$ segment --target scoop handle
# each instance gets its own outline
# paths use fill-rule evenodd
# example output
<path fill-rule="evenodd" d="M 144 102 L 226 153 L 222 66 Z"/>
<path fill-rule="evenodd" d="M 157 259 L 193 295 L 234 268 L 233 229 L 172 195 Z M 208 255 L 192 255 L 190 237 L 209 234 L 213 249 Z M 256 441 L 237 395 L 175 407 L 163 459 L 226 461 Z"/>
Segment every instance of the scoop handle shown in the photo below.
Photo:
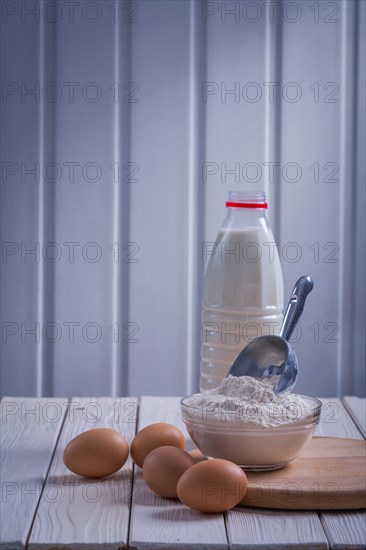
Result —
<path fill-rule="evenodd" d="M 295 285 L 289 302 L 285 314 L 280 333 L 281 337 L 288 341 L 290 338 L 302 314 L 304 306 L 307 296 L 311 291 L 313 289 L 314 283 L 310 276 L 303 276 L 298 279 Z"/>

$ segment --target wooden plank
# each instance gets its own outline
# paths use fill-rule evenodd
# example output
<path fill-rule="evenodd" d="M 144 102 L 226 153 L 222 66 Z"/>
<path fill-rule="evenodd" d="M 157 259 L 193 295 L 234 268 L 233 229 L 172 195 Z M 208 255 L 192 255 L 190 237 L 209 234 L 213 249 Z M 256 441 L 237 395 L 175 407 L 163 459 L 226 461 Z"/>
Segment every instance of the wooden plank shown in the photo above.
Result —
<path fill-rule="evenodd" d="M 101 479 L 89 479 L 80 477 L 70 472 L 64 465 L 62 457 L 65 446 L 73 437 L 86 430 L 101 427 L 109 427 L 121 432 L 129 443 L 135 434 L 137 411 L 137 399 L 131 397 L 119 399 L 103 398 L 96 399 L 86 398 L 74 398 L 71 402 L 51 465 L 49 474 L 35 519 L 28 546 L 29 550 L 59 548 L 67 545 L 67 549 L 119 549 L 127 545 L 129 514 L 132 480 L 132 462 L 130 457 L 121 470 L 112 476 Z"/>
<path fill-rule="evenodd" d="M 324 512 L 320 514 L 320 519 L 329 541 L 330 547 L 333 549 L 344 548 L 361 549 L 366 547 L 366 511 L 353 512 L 349 511 L 342 512 Z M 323 403 L 323 408 L 319 425 L 317 431 L 317 435 L 345 437 L 351 437 L 357 439 L 362 439 L 362 435 L 357 429 L 350 416 L 339 399 L 331 399 L 321 399 Z"/>
<path fill-rule="evenodd" d="M 345 512 L 341 513 L 333 512 L 322 513 L 320 516 L 323 526 L 329 540 L 330 545 L 330 549 L 365 550 L 366 544 L 366 514 L 363 510 L 356 512 Z"/>
<path fill-rule="evenodd" d="M 187 507 L 177 501 L 160 497 L 152 492 L 146 485 L 143 480 L 140 468 L 135 467 L 133 495 L 131 514 L 130 539 L 129 547 L 137 550 L 157 548 L 212 549 L 227 549 L 228 545 L 223 514 L 202 514 Z M 141 397 L 138 427 L 140 429 L 149 424 L 160 421 L 174 424 L 182 430 L 188 441 L 189 437 L 181 419 L 178 397 Z"/>
<path fill-rule="evenodd" d="M 293 513 L 289 512 L 250 508 L 236 508 L 227 514 L 227 520 L 228 534 L 231 550 L 241 550 L 247 548 L 253 550 L 259 550 L 265 547 L 278 550 L 290 548 L 306 548 L 314 550 L 328 548 L 327 540 L 316 513 L 304 512 Z"/>
<path fill-rule="evenodd" d="M 335 398 L 320 398 L 323 404 L 320 421 L 317 427 L 315 434 L 320 436 L 345 437 L 358 439 L 362 439 L 362 436 L 354 423 L 352 419 L 339 399 Z"/>
<path fill-rule="evenodd" d="M 306 546 L 315 549 L 328 548 L 328 541 L 317 512 L 271 511 L 246 507 L 237 507 L 227 513 L 226 523 L 230 549 L 257 548 L 301 548 Z"/>
<path fill-rule="evenodd" d="M 352 396 L 347 396 L 343 398 L 343 402 L 348 412 L 351 416 L 357 427 L 362 434 L 365 439 L 366 437 L 366 399 Z"/>
<path fill-rule="evenodd" d="M 248 548 L 253 549 L 259 549 L 264 547 L 273 549 L 309 547 L 315 550 L 328 548 L 327 539 L 317 514 L 313 512 L 301 512 L 265 510 L 257 508 L 237 507 L 227 513 L 226 523 L 230 549 L 236 550 Z"/>
<path fill-rule="evenodd" d="M 65 415 L 68 401 L 64 398 L 25 398 L 5 397 L 1 402 L 1 494 L 0 516 L 1 520 L 0 539 L 0 549 L 24 549 L 42 491 L 44 483 Z"/>

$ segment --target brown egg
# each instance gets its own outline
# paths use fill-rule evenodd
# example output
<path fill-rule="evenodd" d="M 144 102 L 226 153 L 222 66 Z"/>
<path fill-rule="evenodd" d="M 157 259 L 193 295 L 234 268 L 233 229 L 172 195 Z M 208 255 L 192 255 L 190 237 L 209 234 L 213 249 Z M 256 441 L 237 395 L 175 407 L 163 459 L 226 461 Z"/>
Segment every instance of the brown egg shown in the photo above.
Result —
<path fill-rule="evenodd" d="M 173 425 L 166 423 L 155 423 L 147 426 L 137 433 L 132 442 L 130 450 L 133 461 L 140 467 L 142 467 L 145 457 L 154 449 L 163 446 L 173 446 L 185 449 L 186 443 L 184 436 L 180 430 Z"/>
<path fill-rule="evenodd" d="M 161 496 L 169 498 L 177 498 L 177 492 L 176 488 L 179 479 L 186 470 L 195 464 L 194 459 L 185 451 L 180 448 L 173 446 L 162 446 L 151 451 L 146 457 L 143 463 L 143 477 L 147 485 L 155 492 Z"/>
<path fill-rule="evenodd" d="M 194 450 L 189 451 L 189 453 L 193 458 L 195 462 L 200 462 L 208 459 L 207 458 L 198 448 L 192 449 Z"/>
<path fill-rule="evenodd" d="M 177 493 L 180 500 L 186 505 L 196 510 L 203 512 L 220 512 L 228 510 L 234 507 L 242 500 L 245 495 L 248 481 L 246 476 L 242 469 L 237 465 L 229 461 L 222 459 L 211 459 L 196 464 L 187 470 L 180 478 L 177 485 Z"/>
<path fill-rule="evenodd" d="M 125 439 L 120 433 L 115 430 L 107 428 L 96 428 L 80 434 L 70 441 L 66 447 L 63 454 L 63 460 L 66 466 L 73 472 L 81 476 L 95 478 L 107 476 L 116 472 L 125 464 L 129 452 L 128 445 Z"/>

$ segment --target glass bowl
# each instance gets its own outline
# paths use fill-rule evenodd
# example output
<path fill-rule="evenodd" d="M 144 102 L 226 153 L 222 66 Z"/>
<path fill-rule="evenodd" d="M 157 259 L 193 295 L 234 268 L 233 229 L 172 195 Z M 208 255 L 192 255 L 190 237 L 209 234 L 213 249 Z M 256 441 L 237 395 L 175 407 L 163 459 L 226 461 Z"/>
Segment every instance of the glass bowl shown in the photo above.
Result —
<path fill-rule="evenodd" d="M 226 459 L 235 463 L 247 470 L 258 471 L 272 470 L 282 468 L 298 456 L 311 439 L 319 421 L 322 403 L 318 399 L 305 396 L 299 396 L 307 406 L 305 418 L 302 418 L 301 404 L 294 406 L 286 412 L 286 416 L 279 425 L 269 425 L 270 418 L 266 419 L 265 425 L 258 424 L 254 415 L 263 414 L 254 404 L 244 403 L 241 407 L 223 409 L 221 405 L 207 401 L 202 406 L 193 406 L 187 403 L 191 396 L 186 396 L 180 400 L 182 417 L 191 438 L 201 452 L 208 458 L 217 458 Z M 277 415 L 274 408 L 273 414 Z"/>

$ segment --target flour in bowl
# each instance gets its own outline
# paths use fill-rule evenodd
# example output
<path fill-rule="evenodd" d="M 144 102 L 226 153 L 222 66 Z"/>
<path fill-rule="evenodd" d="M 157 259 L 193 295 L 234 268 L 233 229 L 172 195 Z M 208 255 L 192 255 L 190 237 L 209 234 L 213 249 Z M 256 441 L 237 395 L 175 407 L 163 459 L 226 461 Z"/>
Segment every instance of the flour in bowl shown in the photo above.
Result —
<path fill-rule="evenodd" d="M 199 421 L 214 425 L 231 424 L 237 427 L 244 424 L 250 427 L 256 428 L 276 426 L 288 427 L 305 422 L 311 417 L 314 411 L 307 401 L 299 395 L 290 393 L 283 395 L 276 395 L 268 383 L 249 376 L 237 377 L 230 375 L 224 379 L 219 387 L 213 389 L 209 389 L 186 398 L 185 403 L 189 408 L 189 415 L 193 421 Z"/>

